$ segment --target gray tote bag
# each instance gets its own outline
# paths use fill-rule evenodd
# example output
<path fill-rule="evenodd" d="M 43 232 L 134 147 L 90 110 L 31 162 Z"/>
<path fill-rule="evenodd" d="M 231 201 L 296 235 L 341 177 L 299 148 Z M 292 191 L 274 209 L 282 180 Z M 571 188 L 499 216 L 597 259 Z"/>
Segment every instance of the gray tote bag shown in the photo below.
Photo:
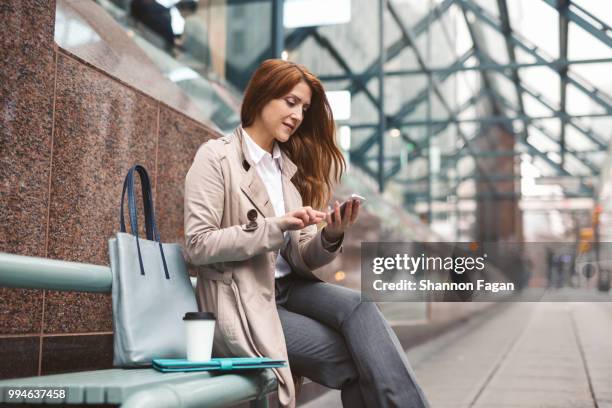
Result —
<path fill-rule="evenodd" d="M 180 245 L 161 243 L 155 220 L 151 187 L 148 175 L 144 167 L 137 165 L 129 170 L 124 182 L 121 200 L 120 221 L 120 229 L 115 238 L 109 239 L 109 253 L 112 276 L 112 297 L 114 340 L 114 354 L 113 365 L 117 367 L 138 367 L 151 365 L 154 358 L 185 358 L 186 353 L 185 336 L 182 318 L 186 312 L 193 312 L 198 310 L 194 291 L 191 284 Z M 134 172 L 140 175 L 145 213 L 146 240 L 138 236 L 138 226 L 134 188 Z M 123 209 L 126 192 L 128 197 L 128 205 L 131 234 L 126 232 Z"/>

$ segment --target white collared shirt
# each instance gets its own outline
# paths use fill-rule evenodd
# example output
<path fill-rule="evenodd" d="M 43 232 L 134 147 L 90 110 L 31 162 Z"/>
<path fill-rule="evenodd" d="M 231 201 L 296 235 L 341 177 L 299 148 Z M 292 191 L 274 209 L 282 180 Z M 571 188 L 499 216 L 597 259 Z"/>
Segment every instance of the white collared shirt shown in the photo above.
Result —
<path fill-rule="evenodd" d="M 285 206 L 283 193 L 281 172 L 282 166 L 282 158 L 279 146 L 275 140 L 272 154 L 271 154 L 259 146 L 243 128 L 248 153 L 258 174 L 263 181 L 276 216 L 281 216 L 285 214 Z M 291 271 L 291 267 L 280 253 L 279 249 L 276 261 L 275 278 L 279 278 L 288 275 Z M 284 231 L 285 245 L 287 245 L 289 238 L 289 233 Z"/>

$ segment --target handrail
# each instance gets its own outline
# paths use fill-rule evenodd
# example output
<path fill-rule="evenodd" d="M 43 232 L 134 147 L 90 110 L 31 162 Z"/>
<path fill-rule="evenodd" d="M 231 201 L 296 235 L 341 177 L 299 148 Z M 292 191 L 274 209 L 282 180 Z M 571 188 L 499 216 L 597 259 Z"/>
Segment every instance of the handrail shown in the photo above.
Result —
<path fill-rule="evenodd" d="M 109 267 L 105 266 L 27 256 L 4 253 L 0 253 L 0 286 L 7 287 L 42 289 L 77 291 L 110 293 L 112 284 L 112 275 Z"/>
<path fill-rule="evenodd" d="M 111 293 L 112 279 L 110 267 L 106 266 L 28 256 L 5 253 L 0 252 L 0 287 L 6 287 L 36 289 L 46 289 L 68 291 Z M 191 277 L 193 287 L 197 278 Z"/>

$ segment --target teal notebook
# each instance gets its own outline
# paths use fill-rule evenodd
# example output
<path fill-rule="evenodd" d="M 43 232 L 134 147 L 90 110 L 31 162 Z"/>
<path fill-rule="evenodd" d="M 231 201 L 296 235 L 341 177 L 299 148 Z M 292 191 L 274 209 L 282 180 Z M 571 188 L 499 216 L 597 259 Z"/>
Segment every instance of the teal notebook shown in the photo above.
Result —
<path fill-rule="evenodd" d="M 229 371 L 245 369 L 259 369 L 281 367 L 285 367 L 285 360 L 276 360 L 265 357 L 237 357 L 233 358 L 214 358 L 205 362 L 194 362 L 183 359 L 153 359 L 153 368 L 162 372 L 175 372 L 198 371 Z"/>

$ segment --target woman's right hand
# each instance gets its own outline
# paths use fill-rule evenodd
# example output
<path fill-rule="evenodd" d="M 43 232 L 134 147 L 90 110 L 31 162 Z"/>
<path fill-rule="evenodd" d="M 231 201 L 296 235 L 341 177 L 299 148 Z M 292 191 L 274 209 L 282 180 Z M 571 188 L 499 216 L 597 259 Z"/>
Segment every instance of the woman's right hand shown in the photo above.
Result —
<path fill-rule="evenodd" d="M 312 209 L 309 205 L 287 213 L 283 216 L 280 217 L 280 226 L 283 231 L 292 230 L 299 230 L 311 225 L 319 223 L 325 219 L 326 213 Z"/>

